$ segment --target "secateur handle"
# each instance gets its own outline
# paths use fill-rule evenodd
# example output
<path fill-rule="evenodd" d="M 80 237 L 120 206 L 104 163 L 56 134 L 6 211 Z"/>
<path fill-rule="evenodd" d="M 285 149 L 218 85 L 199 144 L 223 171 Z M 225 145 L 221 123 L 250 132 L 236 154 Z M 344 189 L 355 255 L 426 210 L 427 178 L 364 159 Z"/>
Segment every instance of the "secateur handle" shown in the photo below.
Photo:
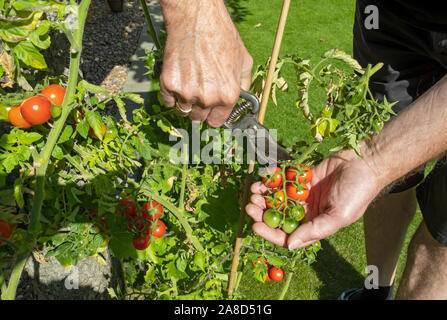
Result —
<path fill-rule="evenodd" d="M 236 120 L 246 111 L 251 108 L 250 114 L 246 116 L 251 118 L 256 119 L 260 108 L 260 104 L 258 99 L 255 95 L 250 92 L 241 89 L 239 97 L 240 99 L 244 100 L 240 105 L 236 105 L 225 122 L 221 127 L 227 129 L 233 129 L 236 124 Z"/>

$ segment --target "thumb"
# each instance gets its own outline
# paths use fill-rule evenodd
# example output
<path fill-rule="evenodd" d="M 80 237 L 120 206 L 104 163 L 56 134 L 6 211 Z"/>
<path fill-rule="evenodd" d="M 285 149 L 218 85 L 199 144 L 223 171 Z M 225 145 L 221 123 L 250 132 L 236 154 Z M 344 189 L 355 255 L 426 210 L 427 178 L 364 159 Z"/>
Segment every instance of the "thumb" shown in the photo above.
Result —
<path fill-rule="evenodd" d="M 305 247 L 316 241 L 323 239 L 333 234 L 343 227 L 344 223 L 339 215 L 327 213 L 322 213 L 311 220 L 299 226 L 289 237 L 287 243 L 289 250 L 293 250 Z"/>

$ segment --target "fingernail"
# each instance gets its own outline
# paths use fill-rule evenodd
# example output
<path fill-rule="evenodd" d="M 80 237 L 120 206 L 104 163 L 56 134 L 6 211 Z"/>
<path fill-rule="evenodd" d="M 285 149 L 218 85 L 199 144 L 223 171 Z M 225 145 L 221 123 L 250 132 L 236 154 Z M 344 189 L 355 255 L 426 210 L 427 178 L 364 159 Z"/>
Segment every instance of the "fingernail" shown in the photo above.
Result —
<path fill-rule="evenodd" d="M 296 239 L 295 241 L 288 245 L 288 249 L 290 250 L 294 250 L 298 248 L 302 245 L 303 242 L 299 239 Z"/>

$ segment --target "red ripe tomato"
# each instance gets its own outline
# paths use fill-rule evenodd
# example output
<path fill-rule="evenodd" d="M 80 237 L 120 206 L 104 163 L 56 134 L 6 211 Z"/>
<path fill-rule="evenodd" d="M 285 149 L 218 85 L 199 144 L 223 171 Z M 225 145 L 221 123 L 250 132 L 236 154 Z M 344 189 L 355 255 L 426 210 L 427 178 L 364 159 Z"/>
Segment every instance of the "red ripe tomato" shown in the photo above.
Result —
<path fill-rule="evenodd" d="M 286 187 L 286 193 L 288 197 L 296 201 L 304 201 L 308 198 L 309 194 L 309 190 L 307 186 L 305 185 L 304 184 L 301 190 L 297 188 L 294 184 L 290 183 L 288 183 Z"/>
<path fill-rule="evenodd" d="M 153 230 L 153 226 L 150 227 L 149 234 L 155 237 L 159 238 L 163 237 L 166 231 L 166 227 L 162 220 L 158 220 L 154 229 Z"/>
<path fill-rule="evenodd" d="M 54 104 L 58 106 L 62 105 L 66 91 L 65 88 L 57 84 L 51 84 L 42 90 L 41 94 L 44 96 Z"/>
<path fill-rule="evenodd" d="M 309 166 L 304 166 L 304 172 L 298 176 L 298 182 L 296 178 L 298 169 L 296 167 L 290 166 L 286 171 L 286 177 L 288 181 L 296 182 L 300 183 L 300 184 L 304 182 L 306 184 L 310 182 L 312 178 L 312 172 Z M 300 163 L 300 167 L 303 167 L 302 163 L 301 165 Z"/>
<path fill-rule="evenodd" d="M 128 198 L 124 198 L 119 201 L 117 207 L 117 211 L 121 216 L 125 216 L 129 218 L 135 218 L 137 214 L 137 209 L 135 205 L 134 204 L 134 200 Z"/>
<path fill-rule="evenodd" d="M 282 186 L 283 183 L 282 178 L 281 168 L 277 167 L 276 167 L 269 169 L 270 174 L 269 177 L 264 177 L 262 180 L 263 184 L 269 188 L 276 188 Z"/>
<path fill-rule="evenodd" d="M 135 237 L 132 239 L 132 243 L 135 249 L 140 250 L 144 250 L 149 247 L 150 243 L 150 235 L 148 234 L 143 234 L 143 235 Z"/>
<path fill-rule="evenodd" d="M 149 217 L 149 220 L 153 221 L 153 222 L 162 217 L 163 215 L 163 208 L 157 201 L 153 201 L 151 202 L 146 202 L 142 207 L 143 212 L 142 213 L 143 217 L 145 218 Z"/>
<path fill-rule="evenodd" d="M 271 195 L 268 196 L 272 197 L 272 199 L 268 198 L 264 199 L 266 200 L 266 207 L 269 209 L 274 208 L 272 207 L 278 208 L 281 206 L 280 210 L 284 209 L 285 205 L 280 206 L 283 204 L 285 200 L 285 196 L 283 191 L 276 191 L 269 194 Z"/>
<path fill-rule="evenodd" d="M 7 239 L 9 239 L 11 235 L 12 231 L 10 226 L 6 221 L 0 220 L 0 238 Z M 2 246 L 6 244 L 0 241 L 0 246 Z"/>
<path fill-rule="evenodd" d="M 278 268 L 274 266 L 270 268 L 268 272 L 269 277 L 274 281 L 279 282 L 283 280 L 284 276 L 285 275 L 284 270 Z"/>
<path fill-rule="evenodd" d="M 25 120 L 22 114 L 21 115 L 21 110 L 20 105 L 16 105 L 9 110 L 8 115 L 8 119 L 11 124 L 17 127 L 24 129 L 31 128 L 32 124 Z"/>
<path fill-rule="evenodd" d="M 34 125 L 42 124 L 48 121 L 51 117 L 51 102 L 44 96 L 37 95 L 26 99 L 22 102 L 21 107 L 21 112 L 25 120 Z"/>

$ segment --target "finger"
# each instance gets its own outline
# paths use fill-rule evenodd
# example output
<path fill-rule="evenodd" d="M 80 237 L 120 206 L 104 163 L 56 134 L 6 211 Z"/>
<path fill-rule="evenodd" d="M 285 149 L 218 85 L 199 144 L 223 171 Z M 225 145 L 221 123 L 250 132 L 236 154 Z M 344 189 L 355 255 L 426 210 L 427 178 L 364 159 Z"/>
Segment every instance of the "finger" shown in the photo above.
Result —
<path fill-rule="evenodd" d="M 166 90 L 162 88 L 161 87 L 160 92 L 163 102 L 163 104 L 167 107 L 174 107 L 176 102 L 176 98 L 170 93 Z"/>
<path fill-rule="evenodd" d="M 267 209 L 266 208 L 266 203 L 265 199 L 262 195 L 258 194 L 252 194 L 251 198 L 250 199 L 251 203 L 255 204 L 263 210 Z"/>
<path fill-rule="evenodd" d="M 260 194 L 264 194 L 268 192 L 269 188 L 265 186 L 262 182 L 258 181 L 260 182 L 256 182 L 251 185 L 251 192 L 254 193 Z"/>
<path fill-rule="evenodd" d="M 208 115 L 206 120 L 209 125 L 215 128 L 222 126 L 222 125 L 228 118 L 232 110 L 232 106 L 216 106 L 212 108 Z"/>
<path fill-rule="evenodd" d="M 325 238 L 333 234 L 345 225 L 340 218 L 335 215 L 331 215 L 327 213 L 324 213 L 317 216 L 313 219 L 300 225 L 289 237 L 288 242 L 288 248 L 291 250 L 302 248 L 308 244 Z"/>
<path fill-rule="evenodd" d="M 209 109 L 198 107 L 200 106 L 194 105 L 193 104 L 191 112 L 189 115 L 190 119 L 193 121 L 197 121 L 202 122 L 206 120 L 210 111 Z"/>
<path fill-rule="evenodd" d="M 261 222 L 258 222 L 254 223 L 252 228 L 254 232 L 261 236 L 262 237 L 266 240 L 270 242 L 283 247 L 287 247 L 287 234 L 280 229 L 273 229 L 267 226 L 265 223 Z"/>
<path fill-rule="evenodd" d="M 263 220 L 263 216 L 264 210 L 263 210 L 258 206 L 254 204 L 250 203 L 251 204 L 246 205 L 245 209 L 247 214 L 256 222 L 260 222 Z"/>
<path fill-rule="evenodd" d="M 241 88 L 247 91 L 250 89 L 251 83 L 251 72 L 253 64 L 253 60 L 251 56 L 249 54 L 244 61 L 245 62 L 242 70 L 240 82 Z"/>

